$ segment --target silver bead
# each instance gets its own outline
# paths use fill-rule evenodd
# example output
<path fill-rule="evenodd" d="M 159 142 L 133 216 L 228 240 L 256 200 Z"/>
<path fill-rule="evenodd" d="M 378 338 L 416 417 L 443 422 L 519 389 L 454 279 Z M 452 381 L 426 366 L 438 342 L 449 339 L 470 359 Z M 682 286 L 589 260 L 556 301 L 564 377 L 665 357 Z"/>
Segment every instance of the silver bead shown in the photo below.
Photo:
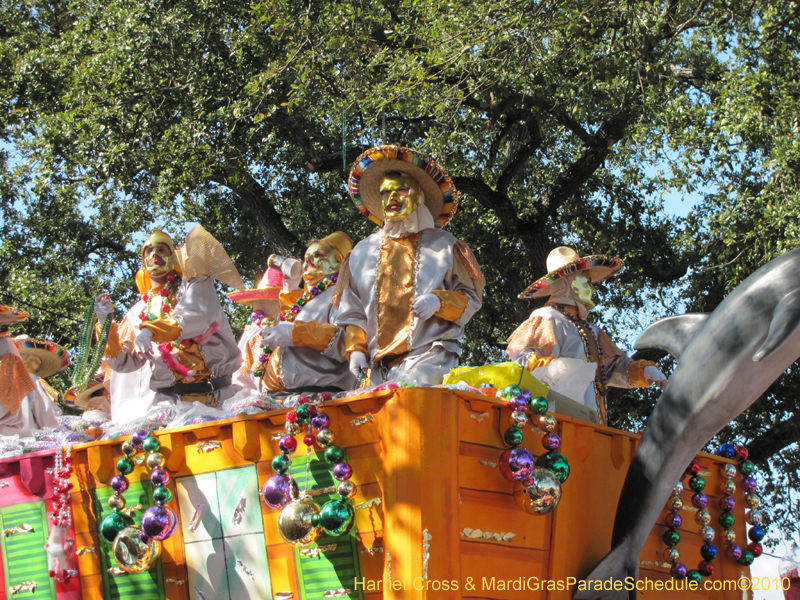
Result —
<path fill-rule="evenodd" d="M 337 485 L 337 492 L 343 499 L 351 498 L 355 495 L 357 488 L 353 483 L 349 481 L 343 481 Z"/>
<path fill-rule="evenodd" d="M 701 530 L 700 534 L 701 538 L 707 543 L 712 542 L 715 536 L 715 533 L 712 527 L 708 526 L 704 526 Z"/>
<path fill-rule="evenodd" d="M 749 512 L 747 518 L 749 523 L 754 526 L 759 526 L 763 524 L 763 516 L 761 512 L 757 510 L 753 510 Z"/>
<path fill-rule="evenodd" d="M 731 479 L 735 477 L 737 470 L 734 464 L 727 463 L 721 469 L 723 477 L 727 479 Z"/>
<path fill-rule="evenodd" d="M 126 440 L 122 445 L 122 449 L 123 453 L 127 456 L 131 456 L 136 452 L 136 448 L 135 448 L 130 440 Z"/>
<path fill-rule="evenodd" d="M 520 428 L 524 427 L 527 422 L 527 416 L 525 412 L 521 411 L 512 411 L 510 418 L 510 425 Z"/>
<path fill-rule="evenodd" d="M 684 486 L 682 482 L 678 482 L 674 487 L 672 491 L 673 495 L 678 495 L 684 491 Z"/>
<path fill-rule="evenodd" d="M 148 455 L 146 460 L 146 464 L 147 468 L 151 471 L 157 467 L 162 465 L 164 461 L 163 455 L 157 452 L 155 452 Z"/>
<path fill-rule="evenodd" d="M 292 423 L 287 421 L 285 425 L 285 431 L 290 435 L 296 435 L 300 430 L 300 426 L 295 423 Z"/>

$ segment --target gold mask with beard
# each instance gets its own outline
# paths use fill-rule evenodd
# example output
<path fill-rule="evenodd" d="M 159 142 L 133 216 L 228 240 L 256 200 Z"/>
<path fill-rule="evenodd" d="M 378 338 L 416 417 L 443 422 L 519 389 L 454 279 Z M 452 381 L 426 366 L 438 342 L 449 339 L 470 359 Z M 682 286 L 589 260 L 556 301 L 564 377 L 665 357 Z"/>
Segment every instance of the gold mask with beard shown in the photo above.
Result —
<path fill-rule="evenodd" d="M 304 263 L 303 280 L 309 287 L 314 285 L 326 276 L 338 272 L 340 265 L 333 247 L 320 242 L 312 242 L 308 247 L 304 256 Z"/>

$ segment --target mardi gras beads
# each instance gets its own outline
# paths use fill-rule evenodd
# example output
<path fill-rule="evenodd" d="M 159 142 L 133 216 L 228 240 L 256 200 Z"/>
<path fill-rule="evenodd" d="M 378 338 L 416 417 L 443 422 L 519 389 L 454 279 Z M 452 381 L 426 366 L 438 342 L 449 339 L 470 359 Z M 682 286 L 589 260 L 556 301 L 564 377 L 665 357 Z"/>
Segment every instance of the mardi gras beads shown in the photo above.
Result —
<path fill-rule="evenodd" d="M 248 324 L 252 324 L 259 328 L 276 325 L 273 319 L 266 317 L 263 311 L 257 309 L 252 312 L 248 321 Z M 254 367 L 253 375 L 258 379 L 263 376 L 266 364 L 269 359 L 269 354 L 271 353 L 271 349 L 265 346 L 256 360 Z"/>
<path fill-rule="evenodd" d="M 73 485 L 70 481 L 70 476 L 73 470 L 72 466 L 71 447 L 67 446 L 63 451 L 62 459 L 62 449 L 57 450 L 54 461 L 54 492 L 52 500 L 53 511 L 50 515 L 53 525 L 50 531 L 45 547 L 48 557 L 48 575 L 66 584 L 77 571 L 71 570 L 68 564 L 74 550 L 75 540 L 69 536 L 72 519 L 70 496 Z"/>
<path fill-rule="evenodd" d="M 711 576 L 714 571 L 713 559 L 717 556 L 717 550 L 713 543 L 714 531 L 708 525 L 711 519 L 710 514 L 707 510 L 708 498 L 703 491 L 706 485 L 705 480 L 700 474 L 700 463 L 694 458 L 687 468 L 682 477 L 689 476 L 688 486 L 694 492 L 691 499 L 692 505 L 698 510 L 697 519 L 702 526 L 700 535 L 704 543 L 700 551 L 703 560 L 699 563 L 697 569 L 688 569 L 683 563 L 679 562 L 680 556 L 677 546 L 680 540 L 680 535 L 677 530 L 682 524 L 682 519 L 679 512 L 683 507 L 683 502 L 678 495 L 685 489 L 680 480 L 673 490 L 673 495 L 668 506 L 670 511 L 665 518 L 665 524 L 669 529 L 662 535 L 662 539 L 667 546 L 664 555 L 665 561 L 671 564 L 670 573 L 675 579 L 686 579 L 699 584 L 704 576 Z"/>
<path fill-rule="evenodd" d="M 677 579 L 682 579 L 686 577 L 688 571 L 685 565 L 679 562 L 680 556 L 677 546 L 680 540 L 680 535 L 677 530 L 683 522 L 678 512 L 684 507 L 680 495 L 684 489 L 683 484 L 679 481 L 673 489 L 672 498 L 669 503 L 670 511 L 666 516 L 665 523 L 668 528 L 661 537 L 667 547 L 663 554 L 665 562 L 671 563 L 670 574 Z"/>
<path fill-rule="evenodd" d="M 290 322 L 294 321 L 302 309 L 312 300 L 329 287 L 336 284 L 338 278 L 337 274 L 332 274 L 325 277 L 320 281 L 305 292 L 295 302 L 290 308 L 279 315 L 280 321 L 285 321 Z"/>
<path fill-rule="evenodd" d="M 159 314 L 164 313 L 170 314 L 176 303 L 177 292 L 182 278 L 174 273 L 169 273 L 166 277 L 167 284 L 159 290 L 152 288 L 142 296 L 142 300 L 146 303 L 145 309 L 139 313 L 139 317 L 142 322 L 153 321 L 157 319 Z M 160 308 L 153 305 L 155 298 L 161 298 Z"/>
<path fill-rule="evenodd" d="M 96 346 L 92 349 L 92 341 L 94 337 L 94 327 L 95 315 L 93 305 L 86 310 L 81 326 L 76 359 L 72 377 L 72 387 L 79 393 L 83 392 L 98 369 L 104 353 L 110 330 L 112 319 L 108 316 L 103 324 Z"/>
<path fill-rule="evenodd" d="M 315 541 L 321 530 L 332 536 L 344 535 L 352 529 L 355 517 L 355 511 L 349 499 L 355 495 L 356 487 L 350 480 L 353 472 L 352 467 L 345 460 L 344 450 L 333 444 L 334 436 L 328 427 L 331 419 L 306 397 L 301 397 L 295 410 L 286 413 L 285 435 L 277 442 L 281 453 L 273 459 L 272 464 L 276 474 L 267 480 L 262 489 L 262 497 L 268 506 L 281 510 L 278 519 L 278 531 L 284 541 L 298 548 L 307 546 Z M 339 498 L 330 500 L 320 508 L 307 495 L 310 478 L 310 460 L 311 448 L 315 443 L 325 449 L 324 458 L 332 467 L 332 475 L 339 483 L 336 488 Z M 296 451 L 298 444 L 295 435 L 303 430 L 303 426 L 308 426 L 303 438 L 306 449 L 306 487 L 301 498 L 297 482 L 289 474 L 291 466 L 291 455 Z M 332 399 L 330 393 L 324 393 L 320 395 L 323 401 Z"/>
<path fill-rule="evenodd" d="M 723 536 L 729 544 L 726 553 L 727 557 L 743 566 L 749 566 L 762 554 L 763 549 L 760 543 L 765 535 L 765 530 L 763 526 L 763 518 L 760 508 L 761 499 L 756 492 L 757 482 L 754 476 L 755 466 L 748 458 L 748 452 L 745 446 L 726 443 L 718 447 L 717 454 L 727 458 L 736 458 L 739 462 L 738 470 L 742 477 L 740 487 L 744 494 L 744 500 L 750 511 L 747 518 L 751 526 L 748 532 L 749 541 L 745 549 L 734 543 L 735 539 L 733 532 L 724 531 Z M 737 469 L 732 465 L 725 465 L 724 474 L 727 480 L 724 486 L 732 494 L 735 489 L 734 479 Z M 733 516 L 725 520 L 733 526 Z M 721 520 L 720 525 L 725 526 Z"/>
<path fill-rule="evenodd" d="M 513 384 L 503 389 L 501 394 L 509 403 L 512 409 L 509 428 L 503 434 L 504 441 L 510 448 L 501 455 L 499 462 L 500 471 L 507 480 L 520 483 L 525 488 L 522 495 L 516 494 L 517 499 L 523 509 L 531 514 L 542 515 L 551 512 L 560 502 L 562 491 L 561 484 L 565 482 L 569 475 L 569 464 L 565 457 L 558 452 L 561 441 L 556 429 L 558 424 L 553 416 L 547 412 L 548 404 L 544 397 L 533 397 L 529 390 Z M 523 429 L 528 421 L 527 409 L 532 412 L 540 427 L 545 433 L 542 439 L 542 444 L 546 452 L 536 460 L 531 452 L 521 446 L 523 439 Z"/>
<path fill-rule="evenodd" d="M 110 485 L 114 492 L 107 502 L 112 511 L 101 523 L 101 533 L 106 540 L 112 543 L 112 552 L 120 568 L 128 572 L 141 572 L 150 568 L 155 562 L 160 554 L 160 542 L 172 536 L 177 528 L 177 516 L 166 504 L 172 500 L 172 493 L 167 486 L 170 479 L 169 474 L 163 468 L 164 459 L 160 452 L 160 444 L 157 438 L 142 430 L 137 430 L 130 439 L 122 444 L 123 455 L 116 463 L 118 475 L 112 478 Z M 140 526 L 135 526 L 132 518 L 123 512 L 127 503 L 121 494 L 129 488 L 127 476 L 134 470 L 136 462 L 144 462 L 150 471 L 150 480 L 153 486 L 154 505 L 144 512 Z M 138 450 L 142 450 L 142 457 L 137 456 Z"/>

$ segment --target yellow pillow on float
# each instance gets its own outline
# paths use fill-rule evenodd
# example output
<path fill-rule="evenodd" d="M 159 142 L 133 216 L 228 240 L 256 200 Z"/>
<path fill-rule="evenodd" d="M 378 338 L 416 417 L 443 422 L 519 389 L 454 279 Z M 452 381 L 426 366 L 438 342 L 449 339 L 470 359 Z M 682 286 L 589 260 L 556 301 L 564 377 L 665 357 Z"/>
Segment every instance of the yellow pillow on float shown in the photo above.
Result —
<path fill-rule="evenodd" d="M 443 384 L 456 384 L 461 381 L 475 388 L 480 388 L 480 384 L 489 384 L 498 390 L 502 390 L 507 386 L 513 384 L 519 385 L 521 388 L 528 389 L 534 397 L 541 396 L 547 397 L 549 387 L 542 383 L 518 363 L 510 362 L 488 364 L 477 367 L 459 367 L 451 370 L 449 374 L 443 380 Z"/>

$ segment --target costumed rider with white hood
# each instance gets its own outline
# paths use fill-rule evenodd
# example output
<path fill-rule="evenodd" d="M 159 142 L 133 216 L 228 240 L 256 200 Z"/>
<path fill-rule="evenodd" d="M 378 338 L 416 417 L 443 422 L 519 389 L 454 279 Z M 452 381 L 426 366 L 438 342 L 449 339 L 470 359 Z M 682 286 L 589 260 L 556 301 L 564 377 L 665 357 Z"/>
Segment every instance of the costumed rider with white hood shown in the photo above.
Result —
<path fill-rule="evenodd" d="M 339 303 L 338 325 L 346 329 L 346 355 L 354 375 L 371 368 L 370 384 L 390 381 L 423 384 L 440 384 L 447 373 L 459 363 L 460 339 L 467 321 L 481 308 L 484 279 L 473 254 L 467 244 L 442 230 L 455 213 L 458 201 L 457 193 L 448 175 L 433 161 L 410 149 L 397 146 L 381 146 L 367 151 L 356 160 L 349 177 L 350 193 L 361 212 L 380 225 L 382 229 L 357 244 L 341 270 L 334 301 Z"/>
<path fill-rule="evenodd" d="M 604 255 L 581 256 L 570 247 L 559 247 L 550 252 L 547 259 L 548 273 L 530 285 L 519 297 L 525 299 L 550 296 L 544 307 L 534 310 L 528 319 L 520 325 L 508 339 L 507 351 L 511 359 L 526 367 L 532 374 L 558 392 L 568 396 L 598 413 L 600 422 L 607 425 L 606 397 L 609 386 L 624 388 L 643 387 L 654 384 L 663 390 L 667 383 L 667 378 L 652 361 L 642 360 L 633 361 L 613 343 L 608 334 L 587 320 L 589 310 L 595 307 L 592 297 L 596 289 L 591 284 L 612 276 L 624 266 L 622 259 Z"/>
<path fill-rule="evenodd" d="M 144 308 L 131 322 L 131 333 L 123 339 L 117 327 L 112 325 L 105 350 L 106 363 L 112 370 L 125 373 L 140 369 L 149 362 L 153 369 L 150 386 L 155 393 L 155 402 L 200 402 L 209 406 L 217 406 L 234 395 L 237 389 L 231 385 L 232 376 L 241 364 L 241 356 L 213 283 L 214 278 L 240 290 L 245 285 L 224 249 L 203 227 L 197 224 L 188 235 L 183 246 L 175 248 L 171 238 L 163 232 L 153 232 L 142 246 L 143 267 L 136 276 L 141 288 L 149 290 L 143 295 Z M 96 300 L 96 312 L 100 315 L 112 312 L 107 294 L 100 294 Z"/>
<path fill-rule="evenodd" d="M 261 390 L 279 396 L 297 393 L 336 392 L 354 388 L 354 376 L 350 373 L 345 356 L 345 332 L 334 324 L 338 310 L 331 304 L 340 268 L 352 250 L 352 241 L 346 233 L 338 231 L 309 244 L 304 255 L 302 276 L 304 284 L 299 297 L 289 298 L 286 293 L 282 294 L 286 308 L 279 314 L 279 323 L 261 329 L 264 348 L 263 372 L 260 379 Z"/>

